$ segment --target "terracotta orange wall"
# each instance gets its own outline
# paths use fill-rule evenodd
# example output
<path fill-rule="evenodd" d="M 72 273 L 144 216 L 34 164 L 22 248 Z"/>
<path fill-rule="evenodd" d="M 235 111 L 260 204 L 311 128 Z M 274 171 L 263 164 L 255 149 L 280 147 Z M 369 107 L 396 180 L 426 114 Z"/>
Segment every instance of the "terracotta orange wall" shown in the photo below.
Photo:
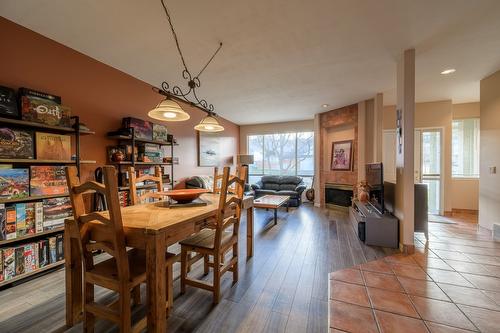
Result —
<path fill-rule="evenodd" d="M 62 96 L 64 105 L 71 107 L 73 114 L 78 116 L 96 135 L 83 137 L 81 144 L 83 159 L 96 160 L 99 166 L 106 163 L 106 146 L 116 144 L 116 141 L 106 139 L 106 133 L 119 127 L 123 117 L 131 116 L 147 120 L 147 112 L 161 100 L 161 96 L 153 92 L 150 85 L 118 70 L 5 19 L 0 16 L 0 38 L 2 45 L 2 52 L 0 52 L 0 85 L 16 88 L 24 86 Z M 175 153 L 179 158 L 181 164 L 174 169 L 175 180 L 195 174 L 212 174 L 212 168 L 197 168 L 197 155 L 196 134 L 193 126 L 199 122 L 205 114 L 201 111 L 186 105 L 186 109 L 192 117 L 189 121 L 178 123 L 166 123 L 168 131 L 176 137 L 179 144 Z M 238 153 L 239 143 L 239 126 L 226 120 L 220 119 L 226 130 L 220 135 L 224 138 L 225 156 L 233 156 Z M 97 165 L 88 165 L 83 167 L 82 176 L 91 174 Z M 180 67 L 172 70 L 180 73 Z"/>

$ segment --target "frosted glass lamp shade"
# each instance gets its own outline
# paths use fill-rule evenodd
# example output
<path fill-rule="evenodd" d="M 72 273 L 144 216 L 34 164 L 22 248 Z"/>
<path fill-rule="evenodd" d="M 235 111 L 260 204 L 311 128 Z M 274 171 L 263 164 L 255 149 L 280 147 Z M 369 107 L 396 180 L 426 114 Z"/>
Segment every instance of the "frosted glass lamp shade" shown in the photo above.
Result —
<path fill-rule="evenodd" d="M 237 155 L 237 164 L 240 165 L 250 165 L 254 163 L 254 155 Z"/>
<path fill-rule="evenodd" d="M 148 112 L 148 116 L 154 119 L 162 121 L 184 121 L 190 119 L 190 115 L 183 110 L 179 104 L 175 101 L 167 98 L 159 103 L 155 108 Z"/>
<path fill-rule="evenodd" d="M 206 117 L 201 120 L 199 124 L 194 127 L 194 129 L 199 131 L 206 132 L 219 132 L 224 130 L 223 126 L 219 124 L 217 118 L 211 115 L 207 115 Z"/>

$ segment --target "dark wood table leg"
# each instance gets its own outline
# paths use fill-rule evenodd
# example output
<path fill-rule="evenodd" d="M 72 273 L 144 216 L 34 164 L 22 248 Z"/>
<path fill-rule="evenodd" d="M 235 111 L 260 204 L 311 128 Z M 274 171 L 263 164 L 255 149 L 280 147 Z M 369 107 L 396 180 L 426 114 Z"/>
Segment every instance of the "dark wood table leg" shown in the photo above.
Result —
<path fill-rule="evenodd" d="M 71 238 L 70 227 L 69 223 L 65 223 L 64 240 L 65 272 L 66 304 L 66 326 L 69 328 L 83 320 L 83 268 L 82 263 L 79 257 L 78 246 L 78 240 Z"/>
<path fill-rule="evenodd" d="M 166 275 L 165 250 L 166 252 L 165 236 L 162 232 L 158 234 L 150 234 L 146 235 L 146 258 L 147 280 L 147 288 L 148 316 L 147 320 L 148 328 L 148 332 L 166 332 L 167 325 L 166 320 Z"/>
<path fill-rule="evenodd" d="M 278 208 L 276 208 L 278 207 L 274 208 L 274 225 L 277 225 L 277 214 Z"/>
<path fill-rule="evenodd" d="M 247 209 L 247 258 L 249 258 L 253 256 L 253 252 L 254 232 L 254 224 L 253 207 L 251 207 Z"/>

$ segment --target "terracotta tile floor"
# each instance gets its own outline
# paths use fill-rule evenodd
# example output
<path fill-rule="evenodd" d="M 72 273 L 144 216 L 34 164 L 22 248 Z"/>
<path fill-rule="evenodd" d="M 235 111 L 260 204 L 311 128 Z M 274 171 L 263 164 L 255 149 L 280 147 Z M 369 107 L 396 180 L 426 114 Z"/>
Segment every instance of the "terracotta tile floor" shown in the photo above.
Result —
<path fill-rule="evenodd" d="M 453 332 L 500 332 L 500 242 L 494 242 L 487 230 L 478 230 L 476 223 L 467 218 L 457 218 L 455 224 L 429 223 L 429 239 L 427 243 L 423 234 L 416 234 L 415 239 L 416 253 L 409 256 L 395 255 L 335 272 L 330 274 L 329 307 L 329 320 L 330 332 L 416 332 L 444 333 Z"/>

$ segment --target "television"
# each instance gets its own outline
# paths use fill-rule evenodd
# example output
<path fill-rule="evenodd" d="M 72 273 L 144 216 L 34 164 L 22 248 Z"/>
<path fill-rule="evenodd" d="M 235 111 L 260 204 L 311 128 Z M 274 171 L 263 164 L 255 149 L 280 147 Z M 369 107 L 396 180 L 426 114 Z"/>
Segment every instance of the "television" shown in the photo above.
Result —
<path fill-rule="evenodd" d="M 384 214 L 385 210 L 384 205 L 384 192 L 383 169 L 383 163 L 371 163 L 366 165 L 366 180 L 369 186 L 370 192 L 370 197 L 369 201 L 375 208 L 380 214 Z"/>

